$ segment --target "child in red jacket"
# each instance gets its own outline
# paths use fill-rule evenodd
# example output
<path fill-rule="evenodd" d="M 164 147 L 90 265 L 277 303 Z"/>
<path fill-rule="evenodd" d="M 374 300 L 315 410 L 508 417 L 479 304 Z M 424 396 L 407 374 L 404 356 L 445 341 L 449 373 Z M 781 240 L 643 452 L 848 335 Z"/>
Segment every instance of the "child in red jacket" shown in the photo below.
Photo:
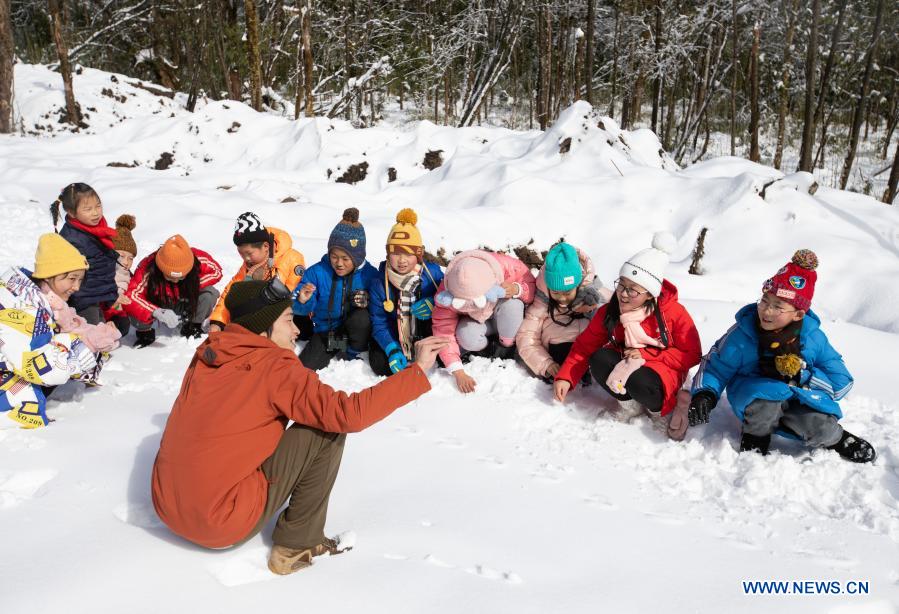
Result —
<path fill-rule="evenodd" d="M 197 338 L 202 335 L 204 322 L 208 319 L 220 294 L 213 285 L 222 279 L 222 268 L 208 253 L 189 246 L 185 239 L 178 234 L 168 239 L 160 249 L 150 254 L 140 262 L 131 280 L 126 296 L 129 302 L 124 305 L 127 314 L 135 320 L 137 340 L 134 347 L 144 347 L 153 343 L 155 339 L 154 322 L 160 322 L 170 329 L 181 325 L 180 334 L 185 337 Z"/>
<path fill-rule="evenodd" d="M 676 287 L 664 278 L 664 271 L 676 242 L 669 233 L 656 233 L 651 248 L 641 251 L 623 264 L 615 284 L 615 293 L 610 302 L 599 309 L 589 325 L 577 338 L 555 379 L 554 390 L 556 399 L 563 403 L 568 393 L 581 378 L 589 366 L 593 376 L 607 392 L 619 401 L 618 418 L 628 420 L 646 410 L 653 416 L 668 417 L 668 436 L 675 440 L 683 439 L 687 426 L 687 414 L 690 397 L 687 391 L 680 391 L 690 368 L 700 363 L 701 345 L 698 332 L 690 316 L 678 300 Z"/>

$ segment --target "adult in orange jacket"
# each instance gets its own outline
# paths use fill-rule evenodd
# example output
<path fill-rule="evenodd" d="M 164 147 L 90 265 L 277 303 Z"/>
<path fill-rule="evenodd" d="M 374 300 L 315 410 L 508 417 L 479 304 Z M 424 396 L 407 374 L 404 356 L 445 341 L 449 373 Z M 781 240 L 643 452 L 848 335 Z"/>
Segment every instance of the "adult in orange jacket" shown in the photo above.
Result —
<path fill-rule="evenodd" d="M 303 254 L 292 248 L 292 239 L 288 233 L 277 228 L 264 226 L 258 217 L 251 212 L 245 212 L 236 219 L 233 241 L 243 262 L 239 270 L 233 277 L 223 291 L 210 317 L 210 332 L 221 331 L 230 320 L 230 315 L 226 305 L 226 298 L 232 285 L 236 282 L 253 279 L 260 280 L 268 280 L 276 277 L 289 288 L 296 288 L 305 273 L 305 260 Z"/>
<path fill-rule="evenodd" d="M 208 548 L 228 547 L 249 540 L 289 500 L 275 527 L 269 566 L 274 573 L 287 574 L 311 564 L 313 556 L 340 551 L 338 544 L 324 535 L 328 499 L 339 468 L 346 433 L 363 430 L 431 389 L 426 373 L 447 341 L 432 337 L 418 342 L 415 365 L 367 389 L 348 395 L 321 383 L 315 372 L 305 368 L 295 354 L 295 342 L 299 332 L 293 322 L 289 290 L 278 280 L 235 282 L 226 302 L 233 321 L 201 344 L 189 366 L 164 431 L 152 473 L 152 498 L 158 515 L 174 533 Z"/>

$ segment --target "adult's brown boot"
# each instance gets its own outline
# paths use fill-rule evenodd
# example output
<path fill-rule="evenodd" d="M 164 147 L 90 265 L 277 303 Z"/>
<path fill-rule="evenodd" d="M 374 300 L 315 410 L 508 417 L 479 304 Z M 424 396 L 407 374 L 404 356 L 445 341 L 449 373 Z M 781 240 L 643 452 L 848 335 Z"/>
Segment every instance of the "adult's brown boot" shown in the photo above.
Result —
<path fill-rule="evenodd" d="M 281 575 L 288 575 L 313 564 L 312 558 L 326 554 L 337 555 L 352 549 L 352 547 L 341 548 L 339 542 L 326 536 L 321 543 L 314 546 L 300 549 L 295 549 L 284 546 L 273 545 L 268 562 L 269 569 L 274 573 Z"/>

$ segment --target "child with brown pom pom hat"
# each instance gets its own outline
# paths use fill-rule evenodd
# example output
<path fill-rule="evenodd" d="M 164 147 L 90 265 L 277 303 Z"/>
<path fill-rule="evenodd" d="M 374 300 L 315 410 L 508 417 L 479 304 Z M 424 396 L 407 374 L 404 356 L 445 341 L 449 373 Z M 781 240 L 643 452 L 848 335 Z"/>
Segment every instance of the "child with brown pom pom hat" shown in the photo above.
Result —
<path fill-rule="evenodd" d="M 300 283 L 293 292 L 293 310 L 298 329 L 308 331 L 308 319 L 312 320 L 311 336 L 300 335 L 309 339 L 299 358 L 308 369 L 317 370 L 326 367 L 334 357 L 352 361 L 368 349 L 371 332 L 371 324 L 368 309 L 369 300 L 368 287 L 378 272 L 366 259 L 366 241 L 364 228 L 360 222 L 358 208 L 349 208 L 344 211 L 341 220 L 332 231 L 328 241 L 328 250 L 319 262 L 309 267 Z"/>
<path fill-rule="evenodd" d="M 115 271 L 115 281 L 118 288 L 118 300 L 104 312 L 106 322 L 113 322 L 123 336 L 127 334 L 130 328 L 130 320 L 124 309 L 124 305 L 130 303 L 130 299 L 125 295 L 133 275 L 132 270 L 133 264 L 137 254 L 137 247 L 131 231 L 136 228 L 136 218 L 130 214 L 121 214 L 115 222 L 116 234 L 112 239 L 113 245 L 118 256 Z"/>
<path fill-rule="evenodd" d="M 843 416 L 838 402 L 851 390 L 853 379 L 843 361 L 820 328 L 820 320 L 811 309 L 817 274 L 818 258 L 811 250 L 801 249 L 772 277 L 764 282 L 760 301 L 743 307 L 736 315 L 737 323 L 718 341 L 704 358 L 693 383 L 693 395 L 689 411 L 690 425 L 708 422 L 709 414 L 725 389 L 732 409 L 743 425 L 740 451 L 756 451 L 767 455 L 772 434 L 803 440 L 809 447 L 821 447 L 836 451 L 844 459 L 857 463 L 872 462 L 876 455 L 871 444 L 843 429 L 837 421 Z"/>

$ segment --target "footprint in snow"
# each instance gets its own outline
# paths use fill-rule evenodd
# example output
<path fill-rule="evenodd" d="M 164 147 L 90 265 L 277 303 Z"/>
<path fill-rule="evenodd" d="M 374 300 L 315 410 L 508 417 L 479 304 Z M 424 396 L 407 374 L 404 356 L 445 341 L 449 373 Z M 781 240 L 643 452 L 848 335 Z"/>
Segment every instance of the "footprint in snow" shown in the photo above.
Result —
<path fill-rule="evenodd" d="M 441 439 L 437 442 L 439 446 L 446 448 L 453 449 L 460 449 L 466 447 L 466 444 L 459 439 L 455 437 L 449 437 Z"/>
<path fill-rule="evenodd" d="M 478 564 L 472 567 L 465 569 L 466 572 L 486 579 L 495 580 L 501 580 L 511 584 L 519 584 L 523 582 L 522 578 L 517 574 L 513 572 L 504 572 L 496 570 L 484 565 Z"/>
<path fill-rule="evenodd" d="M 122 522 L 128 524 L 141 528 L 148 529 L 153 529 L 160 528 L 164 525 L 157 515 L 151 503 L 124 503 L 120 504 L 113 509 L 113 515 Z"/>
<path fill-rule="evenodd" d="M 269 570 L 267 564 L 270 549 L 264 545 L 250 548 L 242 548 L 235 554 L 209 564 L 207 568 L 212 575 L 224 586 L 229 587 L 272 580 L 278 577 Z"/>
<path fill-rule="evenodd" d="M 588 495 L 583 497 L 583 501 L 589 505 L 597 508 L 603 511 L 611 511 L 616 510 L 620 507 L 603 496 L 597 495 Z"/>
<path fill-rule="evenodd" d="M 502 468 L 506 466 L 506 462 L 502 459 L 498 457 L 494 456 L 482 456 L 477 459 L 478 461 L 498 468 Z"/>
<path fill-rule="evenodd" d="M 42 470 L 23 471 L 11 474 L 0 474 L 0 509 L 9 509 L 42 494 L 42 488 L 57 475 L 58 471 L 51 469 L 40 469 Z"/>
<path fill-rule="evenodd" d="M 440 559 L 431 554 L 429 554 L 424 557 L 424 561 L 435 566 L 448 569 L 452 569 L 456 567 L 455 566 Z"/>
<path fill-rule="evenodd" d="M 409 436 L 417 436 L 421 434 L 421 431 L 417 427 L 410 425 L 406 426 L 398 426 L 395 430 L 400 433 Z"/>
<path fill-rule="evenodd" d="M 736 533 L 725 533 L 723 534 L 719 534 L 717 537 L 730 545 L 743 550 L 756 551 L 762 548 L 752 539 L 746 536 L 740 535 Z"/>
<path fill-rule="evenodd" d="M 679 517 L 668 514 L 655 512 L 644 512 L 644 516 L 651 520 L 667 525 L 674 526 L 679 526 L 683 525 L 687 522 Z"/>

